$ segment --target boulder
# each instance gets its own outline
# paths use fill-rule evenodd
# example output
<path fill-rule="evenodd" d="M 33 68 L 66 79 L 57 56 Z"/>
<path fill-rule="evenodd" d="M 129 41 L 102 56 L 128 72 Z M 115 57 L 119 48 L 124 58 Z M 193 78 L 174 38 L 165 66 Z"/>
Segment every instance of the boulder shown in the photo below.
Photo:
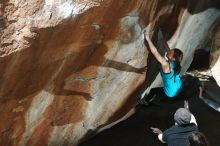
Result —
<path fill-rule="evenodd" d="M 201 2 L 194 2 L 183 0 L 177 1 L 151 0 L 144 1 L 140 0 L 47 0 L 2 0 L 0 9 L 2 17 L 0 27 L 1 32 L 0 65 L 0 111 L 1 115 L 0 126 L 0 145 L 17 146 L 63 146 L 76 145 L 81 141 L 99 131 L 116 123 L 134 107 L 140 88 L 147 87 L 154 81 L 158 72 L 154 58 L 148 52 L 143 42 L 143 30 L 152 23 L 151 29 L 154 33 L 159 26 L 165 38 L 171 48 L 177 47 L 184 51 L 183 72 L 187 70 L 191 62 L 194 50 L 206 40 L 211 26 L 220 14 L 217 2 L 208 0 Z M 160 42 L 153 36 L 153 40 L 156 45 Z M 142 71 L 147 64 L 146 74 Z"/>

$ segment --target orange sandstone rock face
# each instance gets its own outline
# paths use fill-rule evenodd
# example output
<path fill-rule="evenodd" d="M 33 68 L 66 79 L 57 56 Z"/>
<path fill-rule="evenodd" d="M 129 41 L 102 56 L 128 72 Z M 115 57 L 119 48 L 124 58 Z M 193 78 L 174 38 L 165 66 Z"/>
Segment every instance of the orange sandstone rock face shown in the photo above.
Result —
<path fill-rule="evenodd" d="M 157 26 L 160 26 L 170 47 L 178 47 L 186 52 L 184 64 L 186 70 L 194 51 L 208 35 L 209 28 L 219 15 L 219 11 L 214 4 L 189 3 L 184 0 L 176 2 L 157 0 L 149 0 L 145 1 L 139 0 L 61 0 L 28 0 L 1 0 L 0 15 L 1 44 L 0 53 L 0 111 L 1 115 L 0 126 L 0 145 L 17 146 L 35 146 L 76 145 L 80 140 L 120 119 L 135 105 L 137 89 L 144 85 L 149 85 L 155 73 L 151 74 L 155 67 L 152 63 L 152 56 L 148 56 L 148 52 L 143 43 L 143 29 L 151 22 L 152 30 L 156 31 Z M 145 83 L 145 74 L 142 74 L 142 68 L 147 65 L 148 69 Z M 203 23 L 203 29 L 197 32 Z"/>

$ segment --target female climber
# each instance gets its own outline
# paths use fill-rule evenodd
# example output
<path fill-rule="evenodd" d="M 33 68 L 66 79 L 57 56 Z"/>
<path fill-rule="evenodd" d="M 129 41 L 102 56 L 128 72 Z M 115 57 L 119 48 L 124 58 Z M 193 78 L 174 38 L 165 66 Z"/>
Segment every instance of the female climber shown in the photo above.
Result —
<path fill-rule="evenodd" d="M 145 40 L 148 43 L 150 51 L 154 56 L 161 66 L 160 71 L 160 73 L 162 77 L 163 85 L 163 89 L 162 87 L 158 88 L 155 88 L 151 89 L 149 94 L 144 96 L 144 98 L 138 100 L 138 102 L 139 104 L 148 106 L 150 102 L 154 100 L 157 94 L 166 94 L 164 95 L 171 99 L 172 98 L 176 97 L 183 89 L 183 82 L 179 74 L 181 69 L 181 67 L 180 63 L 183 57 L 183 52 L 180 50 L 176 48 L 168 50 L 165 54 L 164 57 L 160 55 L 160 54 L 157 50 L 157 49 L 152 42 L 150 38 L 148 33 L 145 32 L 144 35 Z"/>

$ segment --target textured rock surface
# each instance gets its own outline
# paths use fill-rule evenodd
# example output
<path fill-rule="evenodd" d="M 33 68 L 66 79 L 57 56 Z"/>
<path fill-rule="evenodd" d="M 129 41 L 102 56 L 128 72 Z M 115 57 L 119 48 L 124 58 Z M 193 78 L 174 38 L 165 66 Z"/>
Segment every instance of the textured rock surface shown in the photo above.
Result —
<path fill-rule="evenodd" d="M 99 129 L 118 120 L 132 108 L 136 99 L 135 93 L 145 80 L 145 74 L 141 74 L 141 68 L 148 64 L 147 83 L 154 79 L 154 63 L 143 44 L 142 30 L 150 23 L 154 26 L 160 26 L 170 47 L 178 47 L 185 52 L 183 64 L 185 71 L 190 64 L 195 49 L 204 46 L 204 42 L 207 38 L 209 30 L 219 15 L 219 2 L 204 0 L 198 3 L 182 0 L 177 2 L 160 0 L 78 0 L 28 0 L 2 0 L 0 8 L 0 28 L 1 32 L 0 65 L 0 111 L 1 115 L 0 126 L 0 145 L 17 146 L 37 146 L 76 145 L 79 141 L 95 132 Z"/>
<path fill-rule="evenodd" d="M 210 35 L 211 35 L 210 37 L 212 41 L 211 57 L 210 63 L 211 69 L 213 76 L 217 82 L 220 87 L 220 16 L 216 21 L 216 23 L 214 23 L 213 27 L 210 32 L 211 32 Z"/>

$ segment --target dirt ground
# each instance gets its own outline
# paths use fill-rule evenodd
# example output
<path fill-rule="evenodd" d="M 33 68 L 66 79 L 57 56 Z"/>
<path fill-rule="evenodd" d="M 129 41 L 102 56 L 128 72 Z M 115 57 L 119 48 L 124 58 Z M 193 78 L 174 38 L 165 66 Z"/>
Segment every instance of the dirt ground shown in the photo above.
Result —
<path fill-rule="evenodd" d="M 173 116 L 177 108 L 183 107 L 184 99 L 181 99 L 177 101 L 161 101 L 160 105 L 147 107 L 139 106 L 136 113 L 126 120 L 100 133 L 91 139 L 81 144 L 80 146 L 163 146 L 158 140 L 156 136 L 151 132 L 150 128 L 151 126 L 160 128 L 160 129 L 164 130 L 174 124 Z M 220 146 L 220 113 L 216 111 L 207 105 L 200 99 L 195 97 L 192 97 L 188 99 L 191 112 L 195 115 L 199 127 L 199 131 L 203 132 L 206 136 L 211 146 Z"/>

